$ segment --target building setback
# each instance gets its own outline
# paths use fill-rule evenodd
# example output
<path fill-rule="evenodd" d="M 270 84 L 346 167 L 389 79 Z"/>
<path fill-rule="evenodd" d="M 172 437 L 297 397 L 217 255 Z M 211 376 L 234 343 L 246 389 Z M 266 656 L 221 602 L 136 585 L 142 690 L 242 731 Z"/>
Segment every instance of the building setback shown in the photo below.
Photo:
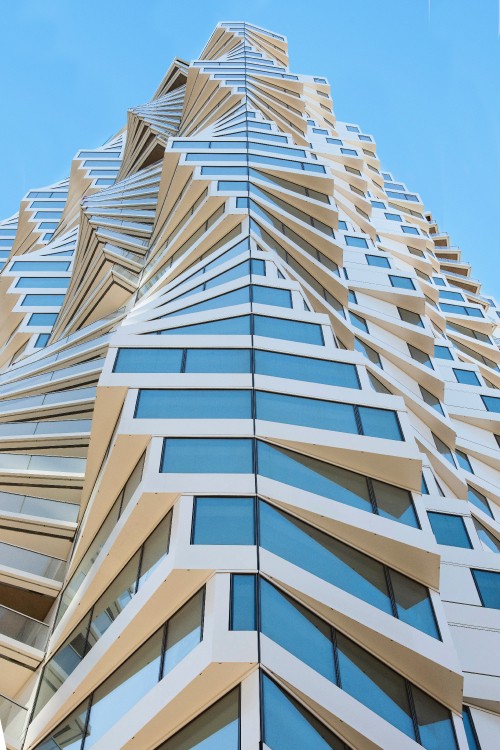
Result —
<path fill-rule="evenodd" d="M 126 128 L 101 147 L 77 152 L 67 180 L 27 193 L 17 215 L 0 223 L 0 517 L 0 717 L 9 750 L 376 750 L 497 750 L 500 731 L 500 351 L 495 338 L 500 312 L 422 203 L 420 196 L 381 168 L 374 137 L 356 125 L 336 120 L 327 79 L 290 73 L 286 38 L 250 23 L 219 23 L 197 61 L 174 60 L 151 101 L 128 111 Z"/>

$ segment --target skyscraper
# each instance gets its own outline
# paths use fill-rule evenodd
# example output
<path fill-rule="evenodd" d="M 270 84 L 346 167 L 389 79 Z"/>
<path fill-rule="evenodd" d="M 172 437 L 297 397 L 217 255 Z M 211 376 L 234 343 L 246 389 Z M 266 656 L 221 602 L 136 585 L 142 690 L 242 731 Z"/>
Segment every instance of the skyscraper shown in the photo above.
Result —
<path fill-rule="evenodd" d="M 500 353 L 495 335 L 500 312 L 411 187 L 381 169 L 374 136 L 335 117 L 327 79 L 290 73 L 286 38 L 248 23 L 219 23 L 197 62 L 174 60 L 150 102 L 129 110 L 126 127 L 101 147 L 77 152 L 67 180 L 27 193 L 17 215 L 0 223 L 0 437 L 0 662 L 0 713 L 8 747 L 15 750 L 259 750 L 412 750 L 495 750 L 500 732 Z"/>

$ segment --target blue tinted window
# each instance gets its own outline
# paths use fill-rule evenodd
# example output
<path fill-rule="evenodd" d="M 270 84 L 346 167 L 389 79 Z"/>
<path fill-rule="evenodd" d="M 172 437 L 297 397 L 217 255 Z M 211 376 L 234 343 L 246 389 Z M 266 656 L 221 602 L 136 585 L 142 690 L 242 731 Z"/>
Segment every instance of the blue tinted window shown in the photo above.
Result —
<path fill-rule="evenodd" d="M 260 502 L 260 543 L 262 547 L 353 595 L 392 615 L 392 608 L 384 572 L 382 565 L 371 558 L 322 532 L 272 507 L 266 503 Z"/>
<path fill-rule="evenodd" d="M 181 335 L 185 334 L 190 335 L 250 335 L 250 315 L 218 320 L 174 328 L 158 332 L 163 335 Z"/>
<path fill-rule="evenodd" d="M 344 238 L 346 245 L 356 247 L 368 249 L 368 245 L 366 239 L 359 237 L 346 235 Z"/>
<path fill-rule="evenodd" d="M 432 530 L 438 544 L 458 547 L 471 549 L 472 547 L 462 516 L 433 512 L 428 511 L 428 515 Z"/>
<path fill-rule="evenodd" d="M 350 311 L 349 314 L 350 320 L 353 326 L 369 334 L 368 326 L 365 319 L 355 313 Z"/>
<path fill-rule="evenodd" d="M 458 750 L 458 748 L 453 724 L 449 710 L 415 686 L 413 684 L 412 692 L 418 726 L 422 745 L 428 750 Z"/>
<path fill-rule="evenodd" d="M 394 440 L 403 440 L 403 438 L 396 412 L 371 407 L 359 406 L 359 414 L 364 435 Z"/>
<path fill-rule="evenodd" d="M 402 226 L 401 228 L 403 232 L 403 233 L 415 235 L 419 235 L 419 231 L 416 227 L 406 226 Z"/>
<path fill-rule="evenodd" d="M 64 300 L 64 295 L 60 295 L 26 294 L 21 304 L 23 306 L 48 306 L 50 307 L 63 305 L 62 304 Z"/>
<path fill-rule="evenodd" d="M 219 308 L 248 303 L 250 300 L 250 288 L 247 286 L 191 305 L 185 307 L 170 313 L 160 316 L 162 318 L 184 315 L 201 311 L 217 309 Z"/>
<path fill-rule="evenodd" d="M 400 214 L 390 213 L 386 212 L 384 215 L 387 220 L 397 221 L 398 222 L 402 222 L 402 218 Z"/>
<path fill-rule="evenodd" d="M 398 312 L 402 321 L 420 327 L 424 327 L 424 324 L 419 314 L 412 311 L 397 307 Z"/>
<path fill-rule="evenodd" d="M 453 360 L 453 356 L 449 348 L 445 346 L 439 345 L 434 345 L 434 357 L 443 359 L 448 360 Z"/>
<path fill-rule="evenodd" d="M 255 350 L 255 370 L 257 374 L 269 375 L 351 388 L 360 388 L 356 367 L 350 364 L 309 358 L 267 351 Z"/>
<path fill-rule="evenodd" d="M 500 573 L 486 570 L 475 570 L 471 570 L 483 607 L 500 609 Z"/>
<path fill-rule="evenodd" d="M 30 316 L 27 326 L 50 326 L 54 324 L 57 318 L 57 313 L 34 313 Z"/>
<path fill-rule="evenodd" d="M 467 455 L 463 452 L 457 449 L 456 452 L 456 456 L 458 463 L 462 469 L 471 473 L 474 473 L 469 459 Z"/>
<path fill-rule="evenodd" d="M 333 430 L 354 434 L 358 433 L 353 405 L 336 403 L 260 391 L 256 395 L 256 415 L 258 419 Z"/>
<path fill-rule="evenodd" d="M 462 713 L 464 729 L 467 739 L 469 750 L 481 750 L 478 740 L 474 725 L 472 720 L 471 711 L 468 706 L 463 706 L 463 715 Z"/>
<path fill-rule="evenodd" d="M 454 372 L 456 378 L 459 383 L 472 385 L 479 386 L 480 382 L 475 372 L 474 371 L 454 368 L 453 372 Z"/>
<path fill-rule="evenodd" d="M 159 349 L 153 348 L 149 349 L 137 348 L 123 348 L 118 350 L 117 356 L 114 363 L 113 372 L 122 373 L 144 373 L 151 372 L 170 373 L 181 372 L 183 349 Z"/>
<path fill-rule="evenodd" d="M 469 485 L 467 485 L 468 493 L 468 501 L 492 518 L 494 517 L 492 512 L 489 506 L 487 498 L 481 493 L 477 490 L 473 488 Z"/>
<path fill-rule="evenodd" d="M 449 290 L 443 290 L 438 293 L 440 294 L 439 295 L 440 299 L 448 299 L 452 300 L 463 301 L 463 297 L 461 293 L 448 291 Z"/>
<path fill-rule="evenodd" d="M 500 398 L 488 396 L 483 396 L 481 397 L 486 408 L 489 412 L 500 413 Z"/>
<path fill-rule="evenodd" d="M 386 268 L 390 268 L 390 263 L 388 259 L 384 257 L 380 256 L 367 254 L 366 258 L 368 265 L 382 267 Z"/>
<path fill-rule="evenodd" d="M 412 279 L 408 278 L 408 277 L 389 275 L 389 278 L 392 286 L 396 288 L 400 288 L 404 289 L 415 290 L 415 287 L 413 283 Z"/>
<path fill-rule="evenodd" d="M 342 635 L 338 633 L 337 638 L 339 667 L 341 678 L 342 689 L 411 738 L 416 739 L 414 727 L 405 683 L 403 678 L 377 659 Z"/>
<path fill-rule="evenodd" d="M 336 682 L 335 675 L 333 647 L 331 629 L 324 622 L 297 603 L 282 594 L 273 586 L 265 580 L 260 579 L 260 592 L 261 632 L 332 682 Z"/>
<path fill-rule="evenodd" d="M 69 284 L 70 278 L 68 277 L 19 277 L 15 288 L 67 288 Z"/>
<path fill-rule="evenodd" d="M 264 729 L 264 743 L 273 750 L 326 750 L 348 750 L 345 744 L 341 741 L 295 700 L 286 694 L 262 672 L 263 719 Z"/>
<path fill-rule="evenodd" d="M 251 439 L 199 438 L 165 438 L 160 471 L 164 473 L 253 473 L 253 447 Z"/>
<path fill-rule="evenodd" d="M 323 335 L 320 325 L 271 317 L 256 315 L 254 318 L 254 331 L 255 335 L 318 345 L 324 345 Z"/>
<path fill-rule="evenodd" d="M 253 294 L 253 302 L 261 304 L 272 305 L 291 308 L 292 306 L 290 291 L 282 289 L 254 285 L 252 290 Z"/>
<path fill-rule="evenodd" d="M 39 334 L 36 340 L 35 347 L 37 348 L 41 348 L 46 346 L 50 337 L 50 334 Z"/>
<path fill-rule="evenodd" d="M 185 372 L 190 373 L 211 373 L 215 372 L 236 373 L 249 373 L 251 369 L 250 360 L 250 351 L 246 349 L 188 349 L 186 357 Z"/>
<path fill-rule="evenodd" d="M 256 604 L 256 575 L 237 574 L 231 576 L 231 603 L 230 630 L 257 630 Z"/>
<path fill-rule="evenodd" d="M 182 419 L 246 419 L 252 416 L 251 400 L 252 392 L 244 390 L 198 390 L 194 389 L 184 390 L 168 390 L 144 389 L 139 391 L 135 413 L 135 418 Z"/>
<path fill-rule="evenodd" d="M 255 545 L 255 499 L 246 497 L 196 497 L 194 504 L 194 516 L 192 540 L 192 544 L 229 545 Z"/>

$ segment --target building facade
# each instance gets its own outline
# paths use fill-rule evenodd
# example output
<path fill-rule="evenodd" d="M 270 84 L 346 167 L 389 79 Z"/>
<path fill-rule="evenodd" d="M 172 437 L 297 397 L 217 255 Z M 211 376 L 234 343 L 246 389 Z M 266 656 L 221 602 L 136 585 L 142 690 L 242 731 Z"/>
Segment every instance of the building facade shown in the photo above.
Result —
<path fill-rule="evenodd" d="M 381 168 L 374 137 L 353 124 L 336 120 L 327 79 L 290 73 L 286 38 L 248 23 L 219 23 L 197 61 L 174 60 L 151 101 L 128 111 L 126 127 L 102 147 L 77 152 L 67 180 L 27 193 L 17 215 L 0 223 L 0 515 L 0 717 L 9 750 L 325 750 L 496 750 L 500 731 L 500 351 L 495 337 L 500 313 L 415 192 Z"/>

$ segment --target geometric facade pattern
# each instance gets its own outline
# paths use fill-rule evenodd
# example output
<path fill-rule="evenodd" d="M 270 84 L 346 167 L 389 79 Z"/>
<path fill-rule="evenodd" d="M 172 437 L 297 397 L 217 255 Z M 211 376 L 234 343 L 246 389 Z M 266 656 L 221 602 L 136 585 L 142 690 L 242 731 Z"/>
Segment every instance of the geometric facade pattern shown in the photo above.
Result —
<path fill-rule="evenodd" d="M 500 353 L 497 339 L 500 311 L 413 190 L 381 167 L 374 136 L 335 117 L 328 80 L 290 72 L 286 38 L 248 23 L 219 23 L 197 61 L 174 60 L 151 101 L 130 110 L 125 128 L 102 147 L 77 152 L 66 181 L 28 192 L 15 216 L 0 222 L 0 658 L 0 718 L 9 750 L 214 750 L 376 750 L 495 750 L 500 728 Z"/>

